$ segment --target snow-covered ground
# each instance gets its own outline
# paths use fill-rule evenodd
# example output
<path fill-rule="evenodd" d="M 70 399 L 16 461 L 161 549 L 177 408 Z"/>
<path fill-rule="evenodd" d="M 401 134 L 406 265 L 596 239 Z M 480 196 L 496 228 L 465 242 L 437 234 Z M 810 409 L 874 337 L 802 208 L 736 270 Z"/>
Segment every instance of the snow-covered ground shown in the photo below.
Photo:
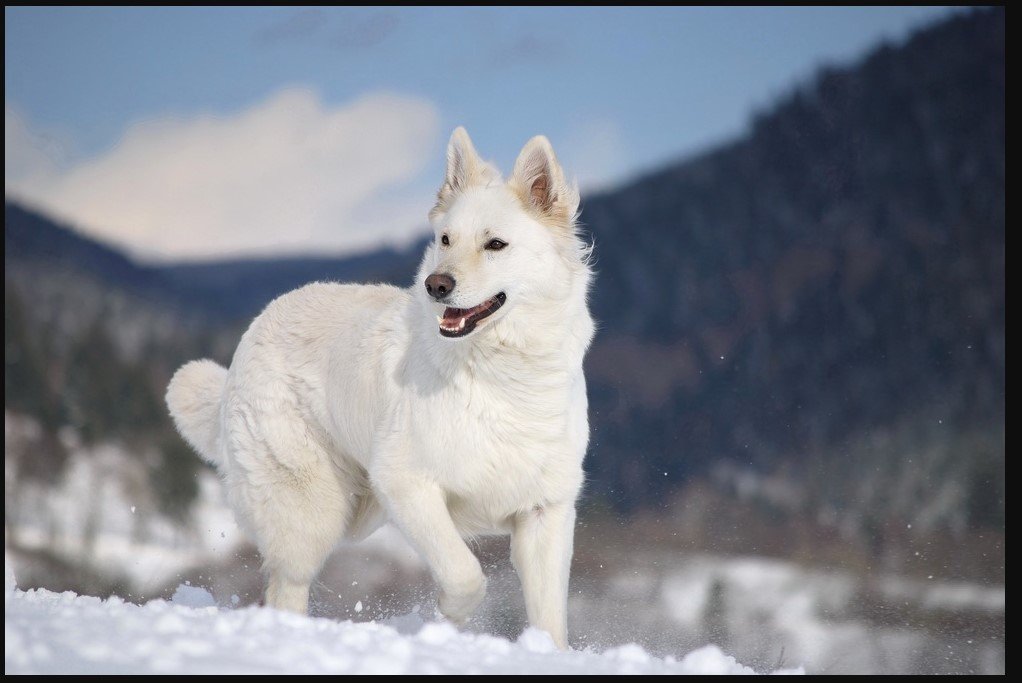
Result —
<path fill-rule="evenodd" d="M 5 562 L 5 674 L 237 673 L 428 674 L 755 674 L 715 646 L 707 646 L 680 657 L 655 658 L 633 643 L 601 652 L 585 651 L 559 652 L 545 633 L 529 629 L 515 642 L 492 636 L 462 633 L 447 623 L 427 623 L 413 614 L 387 624 L 342 622 L 299 616 L 256 607 L 225 611 L 209 605 L 213 598 L 198 588 L 178 590 L 171 602 L 158 600 L 139 606 L 114 598 L 106 600 L 40 590 L 18 591 L 11 566 Z M 776 673 L 803 673 L 800 669 Z"/>
<path fill-rule="evenodd" d="M 702 554 L 675 546 L 615 541 L 612 527 L 583 525 L 576 536 L 577 561 L 568 609 L 574 646 L 603 653 L 600 666 L 616 671 L 625 665 L 615 660 L 633 655 L 651 669 L 677 667 L 696 660 L 668 661 L 667 655 L 714 656 L 700 646 L 711 641 L 756 670 L 802 665 L 811 673 L 1004 673 L 1004 584 L 971 583 L 808 565 L 780 559 Z M 264 587 L 257 556 L 235 524 L 216 476 L 206 469 L 199 473 L 199 495 L 185 523 L 160 514 L 142 459 L 120 444 L 83 446 L 70 430 L 60 436 L 71 455 L 62 475 L 51 483 L 17 477 L 18 464 L 31 455 L 41 427 L 32 420 L 5 411 L 5 552 L 24 586 L 74 590 L 88 595 L 119 595 L 137 603 L 170 595 L 183 580 L 212 591 L 207 601 L 229 612 L 183 615 L 191 631 L 204 635 L 212 629 L 259 629 L 256 642 L 279 640 L 278 632 L 296 629 L 263 623 L 270 617 L 241 608 L 259 599 Z M 442 626 L 427 626 L 417 617 L 393 617 L 433 609 L 435 588 L 422 561 L 394 529 L 385 527 L 363 542 L 338 549 L 313 587 L 313 614 L 331 619 L 311 622 L 328 635 L 312 639 L 316 650 L 362 663 L 352 645 L 368 627 L 385 634 L 378 642 L 408 642 L 395 648 L 434 648 L 420 640 Z M 477 648 L 480 661 L 507 646 L 514 664 L 536 655 L 505 638 L 517 639 L 525 620 L 520 584 L 507 559 L 509 549 L 491 538 L 490 548 L 478 547 L 491 586 L 470 627 L 479 633 L 503 635 L 503 640 L 446 631 L 453 649 Z M 49 654 L 32 660 L 34 649 L 45 647 L 85 663 L 75 649 L 48 635 L 13 655 L 8 646 L 8 665 L 39 670 Z M 163 603 L 153 602 L 141 608 L 114 601 L 108 609 L 136 614 L 130 623 L 156 621 Z M 41 619 L 56 599 L 53 593 L 17 593 L 18 600 L 34 599 Z M 34 633 L 33 618 L 16 622 L 8 604 L 8 637 Z M 148 628 L 138 640 L 156 647 L 170 636 Z M 98 620 L 93 638 L 102 652 L 105 628 Z M 591 653 L 556 656 L 559 668 L 572 658 L 597 656 Z M 96 598 L 81 598 L 102 616 Z M 61 633 L 55 621 L 38 628 Z M 143 668 L 129 659 L 125 671 Z M 215 663 L 210 657 L 202 666 L 212 671 Z M 127 658 L 134 649 L 117 647 Z"/>

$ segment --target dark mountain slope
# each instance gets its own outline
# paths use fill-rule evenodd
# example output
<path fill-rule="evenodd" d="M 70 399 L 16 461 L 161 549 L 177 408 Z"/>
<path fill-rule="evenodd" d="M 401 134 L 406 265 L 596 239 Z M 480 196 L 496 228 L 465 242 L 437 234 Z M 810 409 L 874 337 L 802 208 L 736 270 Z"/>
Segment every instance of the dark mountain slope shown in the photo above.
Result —
<path fill-rule="evenodd" d="M 748 138 L 694 160 L 645 177 L 618 191 L 588 200 L 583 216 L 596 239 L 600 273 L 592 305 L 604 329 L 590 364 L 597 415 L 592 471 L 600 489 L 615 487 L 632 501 L 646 500 L 671 480 L 725 457 L 772 466 L 781 454 L 794 457 L 821 450 L 838 451 L 873 428 L 918 419 L 956 429 L 978 428 L 1004 420 L 1004 338 L 1005 30 L 1003 9 L 966 14 L 917 34 L 903 47 L 881 47 L 855 68 L 827 70 L 756 120 Z M 655 462 L 635 467 L 636 443 Z"/>

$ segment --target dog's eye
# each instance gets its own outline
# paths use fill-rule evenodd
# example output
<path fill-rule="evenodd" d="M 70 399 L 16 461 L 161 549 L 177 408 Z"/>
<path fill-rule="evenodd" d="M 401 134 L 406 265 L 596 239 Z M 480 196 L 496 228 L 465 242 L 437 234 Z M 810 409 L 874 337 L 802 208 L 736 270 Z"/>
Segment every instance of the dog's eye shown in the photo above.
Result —
<path fill-rule="evenodd" d="M 441 244 L 445 246 L 448 246 L 450 242 L 449 243 L 449 238 L 447 234 L 446 233 L 442 235 L 441 240 Z"/>
<path fill-rule="evenodd" d="M 485 246 L 485 249 L 489 250 L 498 251 L 502 249 L 507 246 L 507 243 L 502 240 L 494 238 L 489 241 Z"/>

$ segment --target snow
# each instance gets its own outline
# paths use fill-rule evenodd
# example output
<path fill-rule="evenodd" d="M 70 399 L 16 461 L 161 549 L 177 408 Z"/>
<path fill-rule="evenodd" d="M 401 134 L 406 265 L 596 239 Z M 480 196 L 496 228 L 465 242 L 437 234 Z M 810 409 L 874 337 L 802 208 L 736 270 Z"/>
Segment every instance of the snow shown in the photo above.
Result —
<path fill-rule="evenodd" d="M 882 599 L 884 604 L 933 614 L 935 619 L 946 619 L 949 613 L 964 619 L 1004 618 L 1006 587 L 888 575 L 877 572 L 867 578 L 849 571 L 823 570 L 765 557 L 718 557 L 693 555 L 673 566 L 660 585 L 660 596 L 672 621 L 695 632 L 709 613 L 725 626 L 728 648 L 750 661 L 773 662 L 783 650 L 785 660 L 805 665 L 812 672 L 845 673 L 880 672 L 877 662 L 883 662 L 888 671 L 917 672 L 935 658 L 934 651 L 956 671 L 999 672 L 997 665 L 986 669 L 987 662 L 996 662 L 999 646 L 986 630 L 979 630 L 975 641 L 949 633 L 912 628 L 894 619 L 884 625 L 869 621 L 861 606 L 863 598 Z"/>
<path fill-rule="evenodd" d="M 197 608 L 212 607 L 216 606 L 216 602 L 212 594 L 200 587 L 195 587 L 185 584 L 181 584 L 177 588 L 171 598 L 170 602 L 176 605 L 187 607 Z"/>
<path fill-rule="evenodd" d="M 973 610 L 996 614 L 1005 612 L 1005 586 L 983 586 L 961 582 L 945 581 L 938 581 L 925 585 L 898 576 L 885 576 L 878 583 L 878 587 L 884 596 L 890 600 L 904 603 L 911 602 L 927 610 L 936 610 L 956 611 Z"/>
<path fill-rule="evenodd" d="M 5 602 L 7 596 L 9 596 L 15 592 L 17 588 L 16 578 L 11 564 L 5 553 Z"/>
<path fill-rule="evenodd" d="M 225 502 L 221 483 L 211 470 L 198 472 L 199 496 L 191 511 L 192 524 L 186 526 L 159 513 L 148 480 L 144 456 L 116 443 L 102 443 L 86 447 L 72 428 L 61 429 L 60 439 L 71 455 L 63 473 L 54 484 L 18 478 L 16 470 L 18 458 L 5 458 L 5 479 L 9 501 L 5 523 L 20 550 L 45 552 L 74 564 L 86 562 L 97 573 L 127 578 L 129 592 L 142 595 L 158 590 L 191 567 L 233 555 L 244 537 Z M 5 453 L 25 452 L 42 430 L 36 420 L 5 411 Z"/>
<path fill-rule="evenodd" d="M 254 674 L 277 673 L 318 674 L 755 674 L 713 645 L 697 649 L 680 659 L 652 657 L 638 644 L 628 644 L 599 653 L 590 650 L 558 652 L 548 634 L 530 628 L 515 642 L 493 636 L 464 633 L 445 622 L 426 623 L 414 613 L 385 624 L 341 622 L 303 616 L 257 607 L 223 611 L 211 605 L 212 597 L 201 588 L 181 585 L 170 602 L 155 600 L 140 606 L 114 598 L 105 600 L 43 590 L 19 591 L 9 562 L 5 560 L 5 674 Z M 776 673 L 804 673 L 800 668 Z"/>

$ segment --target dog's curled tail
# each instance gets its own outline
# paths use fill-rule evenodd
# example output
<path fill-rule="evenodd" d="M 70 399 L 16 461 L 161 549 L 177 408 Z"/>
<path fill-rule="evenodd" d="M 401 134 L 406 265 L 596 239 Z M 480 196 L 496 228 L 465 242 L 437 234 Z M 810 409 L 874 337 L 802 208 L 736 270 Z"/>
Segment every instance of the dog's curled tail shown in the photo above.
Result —
<path fill-rule="evenodd" d="M 205 359 L 190 362 L 179 368 L 170 381 L 166 394 L 166 401 L 171 415 L 179 432 L 204 460 L 217 467 L 222 463 L 220 444 L 220 408 L 227 377 L 227 370 L 213 361 Z"/>

